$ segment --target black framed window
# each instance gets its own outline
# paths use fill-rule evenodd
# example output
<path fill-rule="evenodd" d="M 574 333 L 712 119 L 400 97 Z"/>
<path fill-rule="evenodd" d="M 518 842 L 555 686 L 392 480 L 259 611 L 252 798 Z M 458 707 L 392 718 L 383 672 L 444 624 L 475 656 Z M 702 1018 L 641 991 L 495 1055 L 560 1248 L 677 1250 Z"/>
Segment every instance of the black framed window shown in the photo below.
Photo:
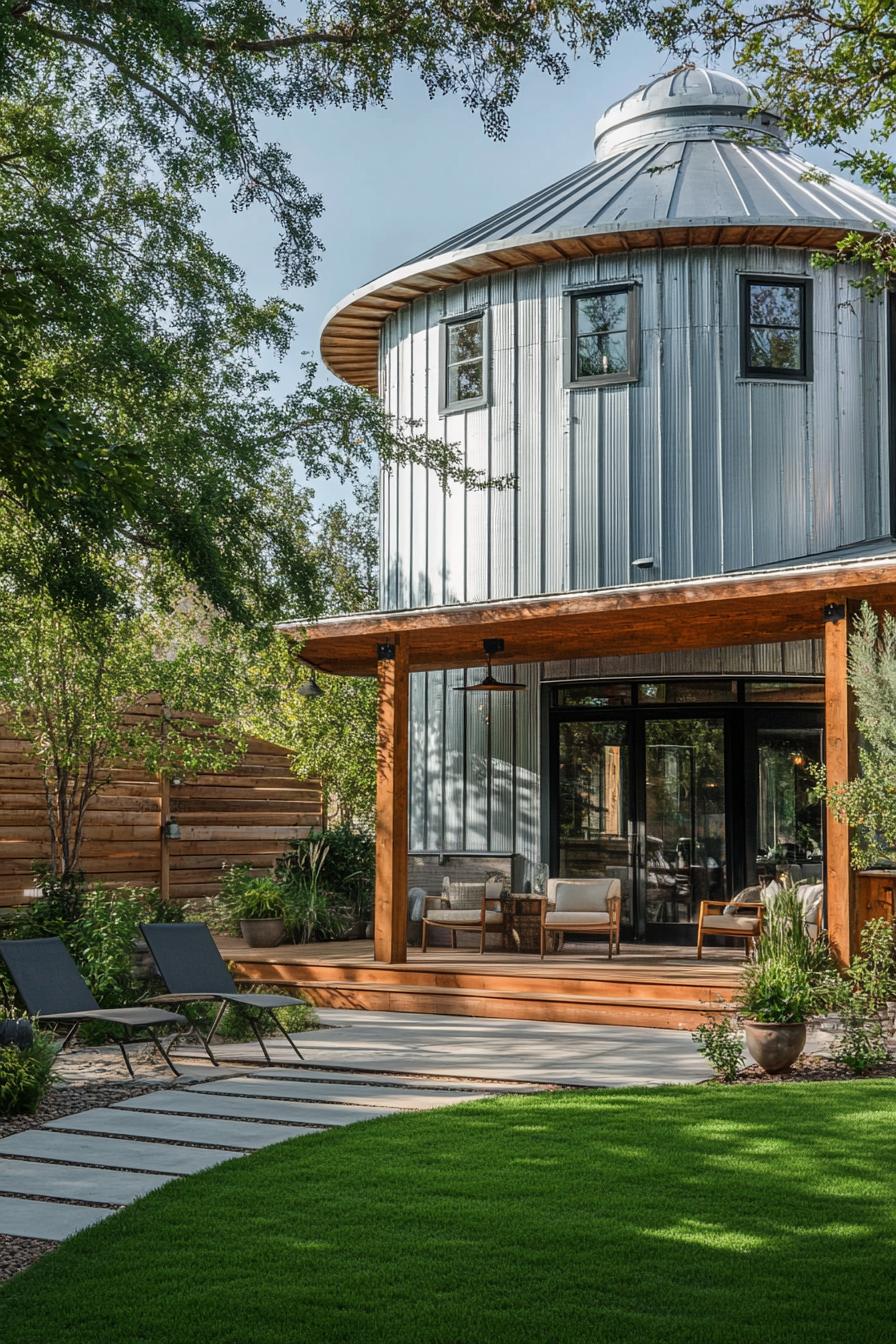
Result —
<path fill-rule="evenodd" d="M 441 365 L 441 409 L 443 413 L 484 406 L 487 401 L 488 369 L 488 332 L 485 312 L 477 311 L 446 320 L 441 325 L 442 354 Z"/>
<path fill-rule="evenodd" d="M 745 275 L 741 277 L 741 325 L 742 373 L 744 377 L 805 380 L 811 377 L 811 281 L 804 279 Z"/>
<path fill-rule="evenodd" d="M 632 283 L 588 289 L 567 293 L 567 384 L 589 386 L 635 381 L 638 376 L 639 349 L 637 288 Z"/>

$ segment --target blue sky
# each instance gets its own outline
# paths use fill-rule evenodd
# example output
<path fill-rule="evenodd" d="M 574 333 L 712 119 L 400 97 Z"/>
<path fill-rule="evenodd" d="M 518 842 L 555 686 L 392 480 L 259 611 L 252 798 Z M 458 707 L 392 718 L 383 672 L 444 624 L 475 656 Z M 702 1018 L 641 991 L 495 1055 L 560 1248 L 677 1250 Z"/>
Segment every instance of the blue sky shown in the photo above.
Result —
<path fill-rule="evenodd" d="M 452 97 L 430 100 L 418 77 L 405 73 L 395 79 L 393 100 L 387 108 L 356 111 L 348 108 L 294 116 L 289 121 L 269 124 L 265 132 L 291 152 L 296 170 L 310 189 L 323 195 L 325 211 L 316 228 L 324 247 L 313 289 L 288 292 L 303 308 L 293 349 L 279 371 L 287 386 L 303 350 L 318 355 L 318 336 L 323 317 L 346 293 L 419 252 L 590 161 L 594 123 L 606 107 L 655 74 L 674 65 L 640 35 L 628 35 L 617 43 L 609 60 L 599 69 L 584 61 L 574 64 L 567 82 L 558 86 L 538 73 L 527 76 L 512 110 L 509 137 L 501 143 L 487 138 L 478 119 Z M 274 261 L 275 232 L 263 210 L 235 216 L 224 196 L 210 204 L 206 224 L 216 242 L 240 264 L 256 297 L 282 292 Z M 338 496 L 339 486 L 317 484 L 319 500 Z M 830 156 L 815 150 L 809 155 L 822 166 L 830 166 Z"/>

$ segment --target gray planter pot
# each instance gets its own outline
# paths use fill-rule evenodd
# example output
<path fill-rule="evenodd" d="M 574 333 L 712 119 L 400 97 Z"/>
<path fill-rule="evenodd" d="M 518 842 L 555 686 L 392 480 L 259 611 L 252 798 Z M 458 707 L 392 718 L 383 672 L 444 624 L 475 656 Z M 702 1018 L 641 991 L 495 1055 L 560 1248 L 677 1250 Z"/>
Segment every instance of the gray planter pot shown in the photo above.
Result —
<path fill-rule="evenodd" d="M 805 1023 L 788 1024 L 764 1023 L 747 1020 L 743 1022 L 748 1050 L 755 1061 L 769 1074 L 777 1074 L 789 1068 L 799 1056 L 805 1044 L 807 1027 Z"/>
<path fill-rule="evenodd" d="M 283 939 L 285 935 L 285 929 L 284 920 L 277 918 L 240 920 L 241 933 L 244 940 L 250 947 L 272 947 L 278 945 Z"/>

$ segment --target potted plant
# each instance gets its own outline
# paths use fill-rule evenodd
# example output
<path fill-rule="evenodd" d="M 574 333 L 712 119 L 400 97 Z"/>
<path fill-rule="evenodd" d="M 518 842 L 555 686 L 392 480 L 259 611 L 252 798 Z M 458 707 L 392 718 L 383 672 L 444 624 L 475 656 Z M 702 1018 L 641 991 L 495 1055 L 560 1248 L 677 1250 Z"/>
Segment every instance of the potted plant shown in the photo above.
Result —
<path fill-rule="evenodd" d="M 259 877 L 246 882 L 241 891 L 238 910 L 240 933 L 250 947 L 273 947 L 280 943 L 285 936 L 284 903 L 282 888 L 272 877 Z"/>
<path fill-rule="evenodd" d="M 827 1007 L 831 999 L 835 977 L 824 937 L 813 939 L 806 928 L 804 913 L 796 892 L 785 888 L 768 904 L 766 922 L 756 947 L 756 960 L 745 967 L 736 1007 L 745 1030 L 747 1048 L 754 1059 L 768 1073 L 779 1073 L 790 1067 L 799 1056 L 805 1044 L 808 1021 Z"/>

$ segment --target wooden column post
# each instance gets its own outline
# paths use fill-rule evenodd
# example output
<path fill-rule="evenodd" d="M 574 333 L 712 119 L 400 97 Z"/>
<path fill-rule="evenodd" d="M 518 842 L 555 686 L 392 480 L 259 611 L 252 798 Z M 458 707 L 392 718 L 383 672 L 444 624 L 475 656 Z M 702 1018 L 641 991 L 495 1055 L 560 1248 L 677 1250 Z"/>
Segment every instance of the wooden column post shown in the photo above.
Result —
<path fill-rule="evenodd" d="M 852 613 L 851 606 L 842 595 L 827 595 L 825 602 L 824 647 L 825 684 L 825 756 L 828 785 L 844 784 L 853 776 L 856 760 L 853 702 L 847 679 L 848 638 Z M 850 839 L 848 823 L 838 820 L 828 808 L 826 816 L 826 833 L 825 844 L 827 925 L 832 951 L 841 964 L 847 964 L 855 949 L 855 883 L 850 861 Z"/>
<path fill-rule="evenodd" d="M 395 643 L 378 645 L 378 686 L 376 829 L 376 868 L 374 914 L 374 957 L 377 962 L 405 962 L 407 955 L 408 870 L 408 646 L 396 637 Z"/>
<path fill-rule="evenodd" d="M 170 896 L 170 844 L 166 830 L 166 823 L 170 814 L 170 781 L 167 775 L 162 772 L 159 779 L 160 839 L 159 872 L 159 891 L 161 899 L 167 901 Z"/>

